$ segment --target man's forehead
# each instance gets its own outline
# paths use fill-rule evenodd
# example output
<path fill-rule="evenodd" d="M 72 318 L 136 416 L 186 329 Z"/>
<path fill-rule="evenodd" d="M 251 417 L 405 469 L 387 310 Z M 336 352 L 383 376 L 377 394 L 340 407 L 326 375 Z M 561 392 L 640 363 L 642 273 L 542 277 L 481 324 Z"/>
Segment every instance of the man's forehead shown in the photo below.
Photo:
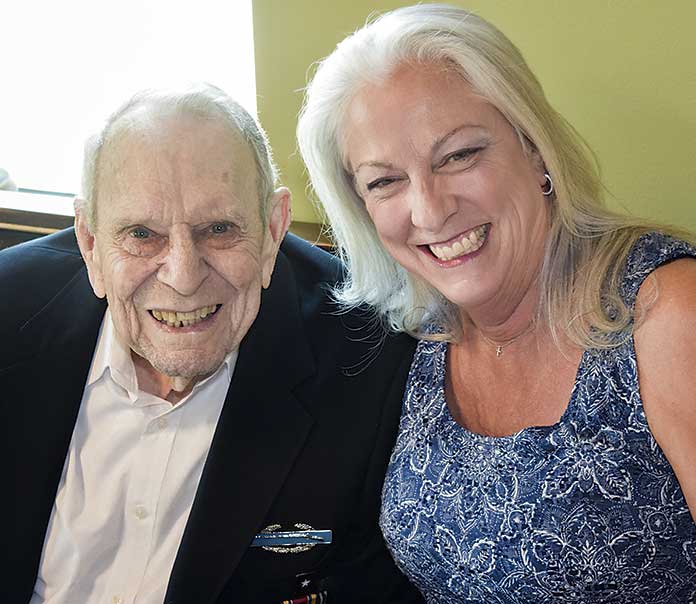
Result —
<path fill-rule="evenodd" d="M 167 146 L 209 143 L 228 147 L 236 153 L 245 156 L 251 156 L 252 151 L 239 130 L 228 119 L 212 114 L 197 114 L 191 111 L 167 107 L 163 108 L 145 105 L 134 108 L 118 118 L 112 123 L 105 135 L 101 154 L 114 153 L 125 146 L 142 145 L 156 145 L 166 140 Z"/>
<path fill-rule="evenodd" d="M 177 207 L 191 217 L 200 215 L 202 221 L 207 215 L 220 217 L 223 212 L 246 212 L 252 208 L 260 208 L 257 171 L 253 152 L 240 133 L 225 121 L 178 112 L 153 112 L 151 108 L 139 108 L 119 118 L 110 130 L 100 153 L 98 175 L 100 194 L 112 208 L 115 201 L 124 210 L 161 214 Z"/>
<path fill-rule="evenodd" d="M 248 143 L 236 129 L 225 120 L 172 112 L 153 114 L 151 110 L 137 110 L 119 118 L 109 132 L 100 152 L 98 176 L 101 186 L 123 185 L 125 181 L 143 181 L 134 184 L 147 184 L 154 174 L 162 181 L 175 181 L 187 174 L 197 178 L 214 179 L 234 187 L 257 188 L 257 169 L 253 152 Z"/>

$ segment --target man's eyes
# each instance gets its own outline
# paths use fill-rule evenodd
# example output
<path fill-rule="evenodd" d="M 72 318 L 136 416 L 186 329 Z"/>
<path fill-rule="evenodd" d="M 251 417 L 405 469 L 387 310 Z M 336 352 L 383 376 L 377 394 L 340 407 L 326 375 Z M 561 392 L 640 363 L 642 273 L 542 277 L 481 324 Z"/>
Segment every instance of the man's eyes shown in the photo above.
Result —
<path fill-rule="evenodd" d="M 169 234 L 161 234 L 141 225 L 125 228 L 120 242 L 124 250 L 135 256 L 145 256 L 149 257 L 159 254 L 169 246 Z M 235 244 L 239 231 L 239 227 L 232 223 L 221 221 L 199 225 L 192 230 L 191 234 L 194 245 L 199 246 L 203 249 L 207 246 L 216 249 L 228 247 Z"/>
<path fill-rule="evenodd" d="M 199 233 L 204 234 L 221 235 L 229 233 L 232 231 L 233 225 L 225 222 L 221 222 L 217 223 L 213 223 L 199 230 Z M 128 230 L 129 237 L 139 241 L 143 241 L 156 238 L 156 234 L 147 228 L 142 226 L 137 226 Z"/>
<path fill-rule="evenodd" d="M 233 223 L 221 221 L 221 222 L 210 223 L 199 233 L 203 233 L 197 238 L 201 246 L 206 246 L 217 250 L 224 249 L 237 245 L 241 238 L 244 239 L 244 231 L 240 225 Z"/>
<path fill-rule="evenodd" d="M 221 235 L 226 233 L 230 231 L 231 227 L 228 223 L 215 223 L 209 226 L 209 233 L 216 235 Z"/>
<path fill-rule="evenodd" d="M 166 240 L 157 233 L 141 225 L 129 227 L 123 230 L 119 239 L 121 245 L 126 252 L 134 256 L 151 256 L 156 255 L 160 251 Z"/>
<path fill-rule="evenodd" d="M 194 231 L 195 240 L 203 243 L 207 241 L 212 245 L 228 244 L 234 240 L 239 233 L 239 227 L 233 223 L 223 221 L 202 225 Z"/>
<path fill-rule="evenodd" d="M 152 233 L 147 228 L 138 226 L 133 228 L 129 231 L 129 235 L 133 238 L 137 240 L 144 240 L 150 238 Z"/>

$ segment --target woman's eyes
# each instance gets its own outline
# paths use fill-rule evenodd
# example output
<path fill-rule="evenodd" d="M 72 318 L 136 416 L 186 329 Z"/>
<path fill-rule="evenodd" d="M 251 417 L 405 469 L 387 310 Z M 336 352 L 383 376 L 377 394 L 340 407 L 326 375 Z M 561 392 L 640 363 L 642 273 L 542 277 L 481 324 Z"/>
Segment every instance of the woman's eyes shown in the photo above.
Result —
<path fill-rule="evenodd" d="M 443 160 L 440 162 L 439 167 L 442 167 L 446 165 L 463 161 L 470 161 L 478 153 L 484 148 L 482 147 L 474 147 L 472 148 L 466 148 L 458 150 L 450 154 L 445 156 Z"/>
<path fill-rule="evenodd" d="M 467 164 L 472 162 L 475 158 L 484 148 L 483 146 L 462 148 L 447 155 L 435 165 L 433 169 L 443 168 L 450 165 L 454 165 L 462 163 Z M 374 179 L 365 184 L 365 190 L 368 192 L 387 188 L 391 185 L 402 180 L 402 176 L 387 176 Z"/>
<path fill-rule="evenodd" d="M 366 187 L 367 191 L 371 191 L 375 189 L 379 189 L 384 188 L 393 183 L 397 181 L 398 179 L 394 177 L 382 177 L 384 178 L 379 178 L 367 183 Z"/>

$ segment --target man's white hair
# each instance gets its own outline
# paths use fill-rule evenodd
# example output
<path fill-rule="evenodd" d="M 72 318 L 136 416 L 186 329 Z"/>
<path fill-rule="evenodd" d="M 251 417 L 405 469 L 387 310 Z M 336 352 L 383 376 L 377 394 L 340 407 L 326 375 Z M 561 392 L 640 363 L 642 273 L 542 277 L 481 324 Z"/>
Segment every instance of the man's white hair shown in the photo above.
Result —
<path fill-rule="evenodd" d="M 257 180 L 261 217 L 266 223 L 268 206 L 277 182 L 278 173 L 273 161 L 266 134 L 258 123 L 245 109 L 222 90 L 206 82 L 178 88 L 141 90 L 112 113 L 99 131 L 88 139 L 85 145 L 82 181 L 81 203 L 85 212 L 90 229 L 94 230 L 97 218 L 97 201 L 99 196 L 100 170 L 104 148 L 110 137 L 116 133 L 127 133 L 128 125 L 118 123 L 143 106 L 155 111 L 172 112 L 189 115 L 209 120 L 216 120 L 240 134 L 253 153 L 257 170 Z"/>

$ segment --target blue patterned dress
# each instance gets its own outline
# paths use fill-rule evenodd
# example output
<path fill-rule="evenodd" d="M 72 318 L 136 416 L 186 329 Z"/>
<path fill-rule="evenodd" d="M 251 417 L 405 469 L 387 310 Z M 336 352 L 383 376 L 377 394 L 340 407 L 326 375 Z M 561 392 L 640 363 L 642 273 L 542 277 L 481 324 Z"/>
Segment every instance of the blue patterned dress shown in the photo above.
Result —
<path fill-rule="evenodd" d="M 429 603 L 524 604 L 566 603 L 587 604 L 696 604 L 696 529 L 674 473 L 647 426 L 640 397 L 633 340 L 629 337 L 623 346 L 609 350 L 587 350 L 582 357 L 567 410 L 555 426 L 531 427 L 510 436 L 491 437 L 469 432 L 453 420 L 446 405 L 444 391 L 446 344 L 421 341 L 415 354 L 405 396 L 399 434 L 384 484 L 381 526 L 389 547 L 400 568 L 421 590 Z M 628 258 L 623 285 L 624 299 L 632 304 L 644 278 L 660 264 L 679 257 L 696 255 L 696 248 L 654 232 L 639 239 Z"/>

